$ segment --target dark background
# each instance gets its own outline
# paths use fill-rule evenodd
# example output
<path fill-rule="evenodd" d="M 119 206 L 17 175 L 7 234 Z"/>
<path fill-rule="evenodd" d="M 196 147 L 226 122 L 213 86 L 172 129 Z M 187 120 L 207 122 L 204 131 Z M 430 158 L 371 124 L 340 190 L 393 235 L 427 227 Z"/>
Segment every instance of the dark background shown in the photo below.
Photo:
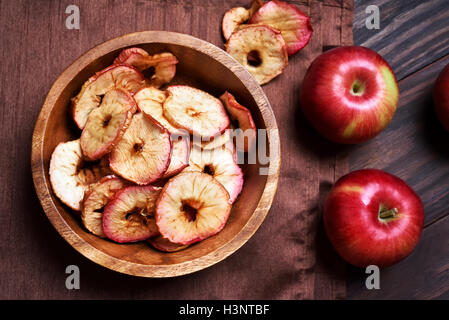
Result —
<path fill-rule="evenodd" d="M 213 17 L 221 17 L 228 6 L 245 5 L 247 1 L 203 1 L 199 7 L 192 6 L 192 1 L 135 1 L 136 7 L 125 1 L 22 1 L 0 0 L 1 51 L 2 55 L 0 97 L 1 132 L 0 145 L 4 148 L 0 154 L 0 299 L 71 299 L 122 298 L 139 299 L 157 296 L 162 299 L 174 299 L 164 288 L 168 281 L 161 279 L 140 279 L 116 273 L 96 265 L 72 249 L 52 227 L 42 210 L 35 194 L 30 171 L 30 152 L 33 127 L 46 94 L 52 83 L 68 64 L 90 47 L 120 34 L 137 30 L 137 21 L 147 20 L 168 30 L 176 30 L 177 23 L 195 16 L 191 29 L 184 31 L 206 39 L 217 38 L 217 29 L 201 29 L 208 25 L 219 25 L 221 21 L 208 21 Z M 449 61 L 449 2 L 445 0 L 423 1 L 411 0 L 389 1 L 381 0 L 365 1 L 355 0 L 353 34 L 355 44 L 369 47 L 379 52 L 390 63 L 398 78 L 401 93 L 399 109 L 390 126 L 375 139 L 362 145 L 342 148 L 341 152 L 348 159 L 351 170 L 369 167 L 383 169 L 404 179 L 418 192 L 424 203 L 426 216 L 423 234 L 417 248 L 405 261 L 381 271 L 381 290 L 366 290 L 364 271 L 346 265 L 346 296 L 350 299 L 366 298 L 391 299 L 449 299 L 449 293 L 449 208 L 449 133 L 444 131 L 433 113 L 431 90 L 437 74 Z M 199 273 L 204 282 L 216 282 L 231 277 L 230 281 L 239 283 L 238 273 L 227 273 L 226 263 L 245 269 L 254 266 L 241 264 L 240 256 L 256 254 L 254 245 L 268 228 L 264 225 L 243 248 L 223 262 Z M 193 299 L 200 296 L 216 299 L 224 298 L 218 294 L 209 295 L 197 281 L 198 277 L 191 275 L 170 280 L 170 285 L 175 288 L 179 283 L 185 291 L 174 298 Z M 272 275 L 264 273 L 254 284 L 255 290 L 246 296 L 253 298 L 283 298 L 280 287 L 265 287 L 264 282 Z M 81 11 L 81 31 L 65 30 L 65 8 L 70 4 L 79 4 Z M 65 267 L 71 264 L 79 265 L 81 272 L 81 290 L 69 291 L 65 289 Z M 365 26 L 365 8 L 372 4 L 379 5 L 381 18 L 379 30 L 368 30 Z M 191 16 L 166 15 L 162 17 L 152 14 L 156 8 L 166 4 L 190 9 Z M 308 283 L 299 281 L 288 286 L 290 291 L 306 292 Z M 84 21 L 90 21 L 89 28 L 98 32 L 82 32 Z M 134 16 L 136 26 L 129 25 L 129 19 L 121 19 L 130 15 Z M 339 6 L 339 0 L 322 0 L 331 5 Z M 121 33 L 110 35 L 110 30 L 116 31 L 124 29 Z M 317 298 L 331 298 L 325 295 L 313 295 Z M 290 1 L 302 5 L 309 1 Z M 280 280 L 289 280 L 290 274 Z"/>

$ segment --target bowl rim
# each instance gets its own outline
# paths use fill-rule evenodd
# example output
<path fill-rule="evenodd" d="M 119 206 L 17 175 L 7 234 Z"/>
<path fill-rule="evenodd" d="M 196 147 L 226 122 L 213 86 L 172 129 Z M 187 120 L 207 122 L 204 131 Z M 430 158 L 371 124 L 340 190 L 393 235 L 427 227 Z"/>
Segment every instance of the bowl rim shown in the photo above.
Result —
<path fill-rule="evenodd" d="M 50 88 L 36 122 L 33 133 L 31 151 L 31 168 L 35 189 L 42 207 L 51 223 L 62 237 L 76 250 L 90 260 L 102 266 L 121 273 L 136 276 L 152 278 L 175 277 L 195 272 L 211 266 L 221 261 L 236 251 L 247 242 L 260 226 L 268 213 L 275 195 L 279 178 L 281 159 L 279 133 L 274 113 L 264 92 L 252 75 L 239 63 L 222 49 L 208 42 L 186 34 L 166 31 L 141 31 L 120 36 L 106 41 L 90 49 L 74 61 L 59 75 Z M 47 127 L 48 117 L 55 103 L 62 91 L 70 82 L 73 78 L 72 74 L 77 74 L 86 67 L 94 60 L 116 50 L 149 43 L 160 43 L 184 46 L 207 55 L 216 60 L 234 73 L 242 82 L 255 100 L 267 129 L 269 129 L 268 144 L 271 157 L 268 169 L 270 173 L 267 178 L 263 191 L 256 208 L 248 220 L 242 228 L 232 239 L 213 251 L 195 259 L 176 264 L 164 265 L 148 265 L 127 261 L 114 257 L 91 245 L 73 230 L 60 213 L 51 196 L 50 185 L 45 170 L 43 155 L 44 135 Z"/>

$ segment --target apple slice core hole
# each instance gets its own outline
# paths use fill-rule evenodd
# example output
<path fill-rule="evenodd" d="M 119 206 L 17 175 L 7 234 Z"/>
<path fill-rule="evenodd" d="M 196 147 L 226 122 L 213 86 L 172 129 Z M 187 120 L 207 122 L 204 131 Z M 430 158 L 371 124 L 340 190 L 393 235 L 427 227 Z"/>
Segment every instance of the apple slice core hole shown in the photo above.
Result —
<path fill-rule="evenodd" d="M 192 222 L 196 220 L 196 218 L 198 210 L 196 207 L 196 205 L 190 201 L 183 201 L 182 203 L 182 207 L 181 209 L 184 214 L 189 222 Z"/>
<path fill-rule="evenodd" d="M 156 72 L 155 71 L 155 67 L 153 66 L 150 67 L 142 71 L 143 74 L 145 78 L 150 79 L 154 76 Z"/>
<path fill-rule="evenodd" d="M 84 160 L 80 162 L 76 169 L 76 174 L 78 174 L 85 170 L 88 171 L 93 170 L 95 167 L 100 165 L 101 159 L 97 159 L 99 160 L 90 161 L 86 161 Z"/>
<path fill-rule="evenodd" d="M 136 143 L 133 145 L 133 149 L 135 153 L 138 153 L 142 151 L 143 147 L 143 143 Z"/>
<path fill-rule="evenodd" d="M 262 60 L 258 51 L 257 50 L 253 50 L 249 52 L 247 56 L 247 61 L 249 65 L 256 67 L 260 66 L 262 64 Z"/>
<path fill-rule="evenodd" d="M 109 124 L 112 118 L 112 115 L 108 114 L 108 116 L 107 114 L 103 120 L 103 125 L 102 123 L 103 128 L 106 128 Z"/>
<path fill-rule="evenodd" d="M 144 213 L 142 209 L 139 210 L 139 208 L 135 208 L 135 209 L 125 214 L 125 220 L 131 222 L 129 223 L 146 224 L 145 214 Z"/>
<path fill-rule="evenodd" d="M 210 165 L 206 165 L 203 170 L 203 173 L 210 174 L 208 175 L 214 176 L 215 171 L 213 167 L 213 166 Z"/>

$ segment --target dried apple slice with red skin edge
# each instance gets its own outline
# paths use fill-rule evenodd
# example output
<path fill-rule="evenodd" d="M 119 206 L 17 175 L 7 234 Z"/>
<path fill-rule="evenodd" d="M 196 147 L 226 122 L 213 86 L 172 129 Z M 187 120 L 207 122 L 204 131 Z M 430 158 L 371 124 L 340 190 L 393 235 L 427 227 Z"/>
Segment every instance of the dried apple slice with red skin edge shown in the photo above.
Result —
<path fill-rule="evenodd" d="M 134 98 L 140 111 L 150 116 L 160 124 L 172 134 L 179 135 L 188 134 L 184 129 L 178 128 L 172 125 L 165 117 L 163 113 L 163 104 L 166 99 L 166 93 L 154 87 L 150 86 L 146 86 L 135 93 Z"/>
<path fill-rule="evenodd" d="M 101 96 L 105 95 L 107 91 L 111 90 L 113 88 L 123 89 L 131 94 L 132 94 L 142 87 L 144 83 L 144 78 L 141 72 L 132 66 L 123 64 L 116 65 L 112 65 L 90 77 L 83 85 L 78 95 L 72 98 L 72 115 L 75 122 L 80 129 L 83 129 L 87 121 L 90 112 L 99 106 L 101 102 Z"/>
<path fill-rule="evenodd" d="M 231 130 L 233 129 L 228 128 L 218 135 L 211 138 L 204 138 L 196 136 L 193 137 L 193 144 L 198 147 L 199 147 L 204 150 L 209 150 L 221 147 L 226 144 L 231 140 Z"/>
<path fill-rule="evenodd" d="M 193 146 L 197 148 L 201 148 L 203 150 L 210 151 L 218 148 L 227 149 L 232 153 L 234 158 L 234 162 L 239 163 L 238 161 L 237 153 L 236 149 L 234 145 L 234 132 L 235 128 L 231 123 L 229 128 L 225 129 L 225 131 L 218 136 L 208 139 L 196 136 L 192 137 Z"/>
<path fill-rule="evenodd" d="M 143 48 L 133 47 L 122 51 L 114 61 L 114 63 L 121 64 L 129 64 L 143 71 L 152 67 L 154 68 L 154 74 L 147 80 L 147 84 L 158 87 L 170 82 L 176 74 L 176 65 L 178 62 L 177 58 L 172 53 L 166 52 L 160 53 L 153 55 L 148 54 Z"/>
<path fill-rule="evenodd" d="M 189 166 L 185 168 L 183 172 L 187 172 L 196 171 L 208 174 L 214 178 L 225 187 L 229 195 L 229 201 L 231 205 L 234 202 L 242 190 L 244 180 L 242 171 L 238 164 L 235 162 L 235 158 L 232 150 L 222 147 L 210 150 L 201 150 L 200 148 L 193 146 L 190 155 L 189 162 Z"/>
<path fill-rule="evenodd" d="M 222 230 L 226 223 L 230 214 L 231 206 L 229 202 L 229 195 L 225 188 L 215 179 L 209 175 L 199 172 L 182 172 L 169 180 L 164 187 L 156 203 L 156 223 L 162 236 L 171 242 L 184 245 L 191 244 L 200 241 L 216 234 Z"/>
<path fill-rule="evenodd" d="M 154 86 L 159 87 L 170 82 L 174 78 L 176 74 L 176 65 L 178 61 L 175 56 L 170 53 L 162 53 L 153 55 L 153 59 L 160 61 L 155 65 L 154 70 L 154 75 L 152 75 L 148 82 L 149 84 Z"/>
<path fill-rule="evenodd" d="M 114 175 L 111 175 L 104 177 L 98 182 L 91 186 L 88 191 L 85 192 L 82 208 L 81 217 L 83 224 L 87 230 L 93 234 L 103 238 L 106 236 L 103 231 L 102 221 L 104 208 L 107 204 L 115 195 L 117 191 L 129 185 L 128 182 Z"/>
<path fill-rule="evenodd" d="M 190 140 L 190 136 L 178 136 L 171 134 L 172 146 L 172 153 L 170 158 L 170 162 L 169 166 L 164 174 L 162 178 L 167 178 L 172 176 L 180 172 L 189 165 L 190 149 L 191 151 Z"/>
<path fill-rule="evenodd" d="M 288 55 L 293 55 L 306 46 L 312 36 L 313 30 L 312 26 L 310 22 L 310 17 L 293 5 L 282 1 L 273 0 L 264 4 L 251 18 L 249 22 L 251 24 L 263 24 L 268 25 L 280 31 L 284 39 L 287 46 L 287 51 Z"/>
<path fill-rule="evenodd" d="M 167 97 L 165 91 L 159 89 L 153 86 L 146 86 L 144 87 L 143 87 L 135 93 L 134 97 L 137 97 L 136 96 L 141 100 L 150 100 L 155 101 L 161 104 L 163 104 Z"/>
<path fill-rule="evenodd" d="M 110 202 L 105 206 L 103 214 L 103 231 L 107 238 L 119 243 L 125 243 L 141 241 L 160 234 L 155 222 L 154 211 L 150 211 L 149 207 L 154 207 L 154 205 L 148 207 L 148 203 L 155 203 L 161 192 L 161 188 L 156 187 L 150 186 L 128 186 L 118 191 Z"/>
<path fill-rule="evenodd" d="M 242 7 L 236 7 L 228 10 L 223 17 L 222 24 L 222 32 L 225 39 L 228 40 L 234 31 L 238 29 L 239 26 L 249 20 L 250 16 L 249 17 L 249 12 L 246 8 Z"/>
<path fill-rule="evenodd" d="M 160 251 L 170 253 L 180 251 L 185 249 L 190 246 L 189 245 L 185 245 L 173 243 L 168 240 L 169 239 L 163 238 L 160 234 L 159 236 L 153 237 L 147 240 L 150 245 L 154 248 Z"/>
<path fill-rule="evenodd" d="M 79 138 L 76 140 L 70 141 L 58 144 L 52 154 L 49 167 L 49 171 L 50 181 L 54 192 L 59 199 L 65 204 L 76 211 L 80 211 L 84 194 L 91 184 L 97 182 L 104 176 L 111 173 L 106 157 L 96 162 L 86 162 L 82 154 Z"/>
<path fill-rule="evenodd" d="M 230 122 L 223 105 L 220 100 L 201 90 L 187 86 L 179 85 L 167 87 L 166 91 L 168 95 L 163 106 L 163 113 L 167 120 L 175 126 L 181 128 L 194 135 L 210 138 L 215 136 L 221 133 L 229 126 Z"/>
<path fill-rule="evenodd" d="M 232 56 L 241 64 L 253 75 L 260 85 L 267 83 L 282 73 L 284 68 L 288 65 L 288 57 L 285 43 L 279 31 L 268 26 L 264 25 L 246 25 L 233 33 L 226 44 L 226 51 Z"/>
<path fill-rule="evenodd" d="M 118 175 L 139 185 L 145 185 L 153 182 L 162 177 L 169 165 L 172 145 L 169 132 L 153 119 L 142 113 L 138 113 L 133 116 L 131 123 L 119 142 L 111 152 L 109 157 L 111 169 Z"/>
<path fill-rule="evenodd" d="M 93 160 L 99 159 L 110 152 L 120 140 L 130 123 L 133 115 L 136 109 L 136 105 L 134 100 L 129 93 L 121 89 L 112 89 L 105 94 L 100 106 L 91 111 L 85 126 L 82 132 L 80 140 L 82 152 L 88 159 Z"/>
<path fill-rule="evenodd" d="M 130 47 L 132 48 L 125 49 L 121 51 L 114 61 L 114 64 L 125 64 L 130 65 L 136 68 L 141 71 L 142 71 L 152 66 L 147 62 L 150 56 L 147 51 L 141 48 L 137 47 Z"/>
<path fill-rule="evenodd" d="M 165 92 L 151 86 L 141 88 L 134 96 L 140 111 L 151 117 L 171 133 L 172 147 L 172 152 L 169 166 L 164 174 L 162 178 L 167 178 L 178 173 L 188 165 L 190 150 L 190 136 L 185 130 L 177 128 L 170 124 L 163 114 L 163 103 L 166 98 Z"/>
<path fill-rule="evenodd" d="M 251 150 L 255 147 L 257 133 L 255 124 L 250 111 L 245 107 L 238 103 L 233 95 L 226 91 L 220 98 L 229 114 L 231 119 L 231 123 L 238 129 L 242 129 L 236 137 L 236 147 L 237 151 L 247 152 Z"/>
<path fill-rule="evenodd" d="M 226 12 L 223 17 L 222 24 L 222 32 L 225 39 L 228 40 L 231 35 L 234 31 L 238 29 L 238 27 L 248 21 L 251 17 L 263 4 L 261 0 L 253 0 L 249 9 L 242 7 L 238 7 L 232 8 L 227 11 Z"/>

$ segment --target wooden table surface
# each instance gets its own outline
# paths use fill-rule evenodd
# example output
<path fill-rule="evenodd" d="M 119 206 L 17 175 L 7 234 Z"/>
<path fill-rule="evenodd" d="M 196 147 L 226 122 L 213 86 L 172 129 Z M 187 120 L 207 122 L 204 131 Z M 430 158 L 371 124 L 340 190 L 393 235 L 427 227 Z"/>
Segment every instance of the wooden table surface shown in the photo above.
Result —
<path fill-rule="evenodd" d="M 426 0 L 381 1 L 357 0 L 353 27 L 355 44 L 367 46 L 379 52 L 391 65 L 399 81 L 400 94 L 399 107 L 393 121 L 386 130 L 370 142 L 347 149 L 351 170 L 370 167 L 383 169 L 402 178 L 414 188 L 422 199 L 425 210 L 425 226 L 417 247 L 409 257 L 396 265 L 381 271 L 380 284 L 382 290 L 366 290 L 364 282 L 366 276 L 363 270 L 349 267 L 347 271 L 347 298 L 364 299 L 449 299 L 449 133 L 444 130 L 434 115 L 431 93 L 434 82 L 438 74 L 449 61 L 449 3 L 445 0 Z M 378 4 L 381 15 L 380 30 L 368 30 L 365 26 L 365 8 L 372 4 Z"/>
<path fill-rule="evenodd" d="M 295 140 L 284 142 L 283 147 L 305 150 L 303 158 L 298 159 L 293 152 L 284 154 L 280 180 L 284 186 L 278 194 L 269 216 L 255 236 L 238 252 L 219 264 L 196 274 L 173 279 L 140 279 L 112 272 L 94 264 L 73 250 L 52 227 L 41 208 L 33 187 L 30 170 L 30 149 L 33 126 L 43 101 L 52 83 L 68 64 L 92 46 L 125 33 L 153 28 L 189 33 L 223 47 L 219 29 L 221 18 L 226 8 L 244 4 L 248 1 L 235 0 L 103 1 L 16 1 L 0 0 L 0 18 L 2 55 L 0 97 L 2 122 L 0 144 L 4 149 L 0 156 L 0 299 L 68 299 L 133 298 L 141 299 L 250 298 L 274 299 L 321 298 L 449 298 L 449 256 L 447 236 L 449 229 L 449 150 L 446 142 L 449 135 L 441 127 L 433 115 L 430 91 L 436 75 L 449 60 L 449 7 L 446 0 L 424 1 L 355 0 L 354 14 L 354 43 L 367 46 L 379 52 L 390 62 L 400 81 L 400 107 L 391 125 L 373 141 L 354 147 L 340 147 L 321 140 L 297 112 L 298 123 L 285 111 L 297 106 L 297 92 L 284 93 L 278 89 L 299 88 L 302 73 L 295 74 L 294 65 L 319 53 L 325 45 L 349 44 L 353 39 L 346 39 L 345 25 L 351 24 L 351 17 L 345 15 L 346 0 L 291 1 L 303 9 L 309 9 L 322 37 L 292 59 L 284 75 L 264 88 L 271 102 L 280 126 L 292 130 L 292 125 L 300 125 L 302 136 Z M 365 275 L 363 271 L 344 264 L 330 248 L 319 221 L 321 202 L 332 182 L 347 170 L 348 161 L 351 170 L 367 167 L 377 167 L 398 175 L 412 185 L 422 197 L 426 211 L 426 224 L 419 246 L 406 260 L 381 272 L 381 290 L 368 291 L 365 287 Z M 248 257 L 264 257 L 263 241 L 272 241 L 271 248 L 288 244 L 293 250 L 290 256 L 268 256 L 265 265 L 247 265 Z M 81 30 L 65 30 L 65 8 L 70 4 L 78 4 L 81 10 Z M 65 287 L 65 267 L 71 264 L 79 265 L 81 272 L 81 289 L 69 291 Z M 379 30 L 365 29 L 365 7 L 374 3 L 380 7 L 381 25 Z M 304 203 L 293 199 L 286 189 L 294 187 L 297 179 L 313 186 L 300 190 L 314 200 Z M 245 279 L 240 278 L 242 268 L 252 270 L 252 276 Z M 281 233 L 286 226 L 300 229 L 295 233 Z M 325 10 L 328 20 L 322 21 L 318 18 Z M 234 287 L 234 291 L 219 292 L 224 287 Z M 281 130 L 281 139 L 287 140 L 288 133 Z M 285 264 L 281 273 L 275 264 Z"/>

